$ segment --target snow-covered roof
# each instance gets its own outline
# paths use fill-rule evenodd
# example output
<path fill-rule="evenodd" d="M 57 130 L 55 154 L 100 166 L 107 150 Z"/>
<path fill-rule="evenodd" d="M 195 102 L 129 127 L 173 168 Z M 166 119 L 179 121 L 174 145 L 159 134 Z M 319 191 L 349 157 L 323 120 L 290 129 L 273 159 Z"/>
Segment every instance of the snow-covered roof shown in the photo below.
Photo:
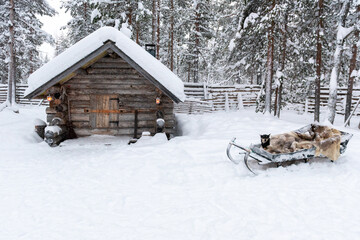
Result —
<path fill-rule="evenodd" d="M 43 88 L 47 88 L 55 84 L 52 80 L 61 76 L 68 70 L 76 64 L 105 45 L 105 43 L 111 41 L 121 52 L 127 56 L 130 61 L 142 70 L 141 73 L 146 75 L 145 77 L 153 79 L 155 83 L 165 90 L 165 94 L 174 95 L 169 97 L 176 98 L 177 102 L 185 100 L 184 87 L 182 80 L 163 64 L 146 51 L 140 46 L 115 28 L 111 27 L 102 27 L 88 36 L 78 42 L 50 61 L 29 76 L 28 81 L 28 87 L 25 92 L 25 96 L 30 98 L 35 97 L 43 93 Z"/>

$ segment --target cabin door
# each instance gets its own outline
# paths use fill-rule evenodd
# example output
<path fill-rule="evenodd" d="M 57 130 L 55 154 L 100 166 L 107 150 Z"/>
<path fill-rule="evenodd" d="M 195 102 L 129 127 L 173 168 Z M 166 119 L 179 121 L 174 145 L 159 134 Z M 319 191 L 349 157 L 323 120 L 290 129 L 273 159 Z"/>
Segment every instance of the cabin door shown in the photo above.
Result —
<path fill-rule="evenodd" d="M 119 103 L 119 95 L 92 95 L 90 101 L 91 108 L 90 123 L 92 128 L 118 128 L 119 114 L 118 115 Z"/>

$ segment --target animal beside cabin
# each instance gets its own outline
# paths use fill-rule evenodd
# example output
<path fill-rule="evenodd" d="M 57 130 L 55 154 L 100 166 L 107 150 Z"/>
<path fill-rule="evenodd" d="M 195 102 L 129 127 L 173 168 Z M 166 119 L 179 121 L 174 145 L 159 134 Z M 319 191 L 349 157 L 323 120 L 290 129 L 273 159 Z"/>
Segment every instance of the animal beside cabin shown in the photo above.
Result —
<path fill-rule="evenodd" d="M 304 149 L 309 149 L 315 147 L 316 151 L 315 155 L 318 156 L 323 155 L 327 157 L 332 160 L 336 160 L 340 155 L 340 150 L 341 134 L 339 130 L 325 126 L 318 125 L 316 124 L 312 124 L 310 129 L 304 133 L 296 132 L 292 132 L 271 136 L 271 134 L 266 134 L 260 135 L 261 139 L 261 144 L 262 148 L 269 152 L 273 154 L 288 153 L 295 152 Z"/>

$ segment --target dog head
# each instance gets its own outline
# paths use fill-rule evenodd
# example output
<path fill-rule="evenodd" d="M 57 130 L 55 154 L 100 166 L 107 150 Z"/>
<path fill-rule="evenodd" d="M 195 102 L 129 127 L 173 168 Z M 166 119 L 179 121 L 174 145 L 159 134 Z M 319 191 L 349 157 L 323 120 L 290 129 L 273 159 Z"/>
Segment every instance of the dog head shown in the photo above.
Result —
<path fill-rule="evenodd" d="M 270 134 L 262 134 L 261 136 L 260 134 L 261 140 L 261 145 L 264 149 L 265 148 L 270 145 Z"/>

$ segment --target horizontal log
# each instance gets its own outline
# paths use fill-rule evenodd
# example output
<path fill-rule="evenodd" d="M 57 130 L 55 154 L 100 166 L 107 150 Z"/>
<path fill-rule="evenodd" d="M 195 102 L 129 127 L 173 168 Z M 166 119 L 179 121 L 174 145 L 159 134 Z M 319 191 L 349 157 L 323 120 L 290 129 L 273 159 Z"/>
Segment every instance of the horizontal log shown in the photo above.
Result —
<path fill-rule="evenodd" d="M 87 69 L 86 70 L 89 75 L 94 74 L 107 74 L 109 75 L 114 74 L 119 75 L 128 74 L 128 75 L 132 74 L 136 75 L 135 74 L 141 75 L 136 71 L 138 70 L 132 69 L 107 69 L 91 68 L 91 67 Z"/>
<path fill-rule="evenodd" d="M 80 114 L 75 113 L 71 114 L 71 121 L 73 122 L 78 121 L 83 122 L 81 121 L 85 121 L 89 122 L 90 120 L 90 114 L 85 114 L 87 113 L 81 114 Z M 144 121 L 149 120 L 154 121 L 156 120 L 156 116 L 155 114 L 151 114 L 139 113 L 138 116 L 138 121 Z M 123 114 L 119 114 L 119 118 L 118 116 L 119 121 L 129 121 L 133 122 L 135 118 L 135 114 L 129 113 L 125 113 Z M 164 119 L 166 121 L 174 120 L 175 119 L 175 115 L 173 114 L 165 114 Z"/>
<path fill-rule="evenodd" d="M 120 92 L 119 93 L 123 91 L 140 90 L 155 91 L 156 87 L 153 85 L 144 85 L 136 84 L 132 85 L 126 84 L 113 84 L 93 83 L 88 83 L 86 84 L 68 84 L 69 88 L 70 88 L 69 91 L 75 90 L 86 89 L 92 89 L 96 90 L 100 89 L 104 90 L 108 89 L 111 90 L 117 90 Z"/>
<path fill-rule="evenodd" d="M 95 64 L 91 65 L 91 68 L 110 69 L 134 69 L 131 65 L 125 62 L 117 62 L 113 63 L 109 62 L 96 62 Z"/>
<path fill-rule="evenodd" d="M 90 106 L 90 100 L 88 101 L 82 100 L 78 100 L 80 101 L 70 101 L 70 110 L 74 108 L 89 108 Z M 71 100 L 70 94 L 69 97 Z"/>
<path fill-rule="evenodd" d="M 124 121 L 126 122 L 119 121 L 119 123 L 112 123 L 112 126 L 109 128 L 115 128 L 113 129 L 122 128 L 133 128 L 136 126 L 135 125 L 134 121 Z M 156 127 L 156 121 L 152 120 L 154 121 L 146 120 L 148 121 L 138 121 L 138 127 L 143 128 L 149 128 Z M 72 126 L 76 128 L 91 128 L 90 123 L 88 122 L 72 122 Z M 175 120 L 170 120 L 172 121 L 167 121 L 165 122 L 165 126 L 169 128 L 173 128 L 175 125 Z"/>
<path fill-rule="evenodd" d="M 55 108 L 47 107 L 46 110 L 46 114 L 54 114 L 54 116 L 57 112 Z"/>
<path fill-rule="evenodd" d="M 147 95 L 143 96 L 139 95 L 125 94 L 117 94 L 120 101 L 124 103 L 131 103 L 129 104 L 136 103 L 155 104 L 155 101 L 156 95 L 150 95 L 152 96 Z M 68 96 L 70 101 L 73 105 L 77 105 L 78 104 L 74 101 L 89 101 L 84 103 L 89 104 L 90 104 L 90 95 L 85 95 L 79 94 L 81 95 L 74 95 L 72 94 Z M 164 106 L 173 105 L 174 105 L 173 101 L 168 97 L 165 95 L 161 97 L 161 102 L 160 106 L 166 105 Z"/>
<path fill-rule="evenodd" d="M 72 122 L 77 121 L 90 121 L 90 114 L 78 114 L 72 113 L 70 117 L 71 117 L 71 120 Z"/>
<path fill-rule="evenodd" d="M 88 136 L 96 134 L 103 135 L 112 135 L 116 136 L 119 135 L 123 135 L 131 137 L 133 136 L 134 130 L 133 128 L 117 129 L 96 129 L 84 128 L 78 129 L 80 128 L 74 128 L 75 133 L 80 137 L 83 136 Z M 138 137 L 140 136 L 142 132 L 150 132 L 152 136 L 153 135 L 155 134 L 155 128 L 139 128 L 138 131 Z M 172 134 L 176 131 L 175 130 L 171 128 L 166 128 L 165 131 L 167 133 Z"/>
<path fill-rule="evenodd" d="M 132 107 L 130 104 L 126 106 L 120 106 L 119 109 L 105 110 L 106 109 L 94 110 L 89 107 L 74 107 L 70 109 L 70 113 L 75 114 L 80 114 L 101 113 L 108 114 L 113 113 L 118 114 L 131 113 L 135 113 L 135 110 L 138 110 L 139 114 L 143 112 L 155 115 L 156 111 L 161 111 L 165 114 L 172 114 L 173 110 L 172 106 L 169 105 L 158 108 L 155 106 L 150 107 L 146 107 L 134 105 Z"/>
<path fill-rule="evenodd" d="M 112 79 L 109 77 L 105 78 L 87 78 L 82 79 L 76 78 L 69 81 L 65 83 L 65 86 L 68 87 L 72 85 L 73 84 L 101 84 L 106 85 L 110 84 L 119 85 L 146 85 L 153 86 L 153 84 L 149 81 L 145 79 L 140 78 L 134 79 L 136 78 L 129 78 L 125 77 L 122 79 Z"/>
<path fill-rule="evenodd" d="M 132 136 L 134 132 L 134 129 L 132 128 L 118 129 L 103 129 L 79 128 L 74 128 L 75 133 L 79 136 L 87 136 L 96 134 L 103 135 L 127 135 Z M 138 129 L 138 133 L 141 134 L 142 132 L 147 131 L 154 135 L 155 131 L 155 127 L 153 128 L 140 128 Z"/>
<path fill-rule="evenodd" d="M 127 63 L 126 61 L 121 58 L 114 58 L 108 57 L 104 57 L 100 59 L 95 63 Z"/>
<path fill-rule="evenodd" d="M 68 97 L 69 101 L 90 101 L 90 95 L 69 95 Z"/>
<path fill-rule="evenodd" d="M 122 90 L 114 89 L 70 89 L 68 92 L 69 95 L 105 95 L 120 94 L 124 94 L 143 95 L 150 95 L 154 96 L 155 95 L 155 91 L 150 89 L 141 89 L 143 90 L 131 89 Z"/>
<path fill-rule="evenodd" d="M 105 81 L 110 80 L 146 80 L 142 75 L 134 74 L 123 74 L 119 75 L 109 74 L 97 74 L 95 75 L 78 75 L 74 77 L 70 80 L 67 82 L 78 80 L 93 80 L 95 81 L 99 79 L 101 80 L 101 79 Z"/>

